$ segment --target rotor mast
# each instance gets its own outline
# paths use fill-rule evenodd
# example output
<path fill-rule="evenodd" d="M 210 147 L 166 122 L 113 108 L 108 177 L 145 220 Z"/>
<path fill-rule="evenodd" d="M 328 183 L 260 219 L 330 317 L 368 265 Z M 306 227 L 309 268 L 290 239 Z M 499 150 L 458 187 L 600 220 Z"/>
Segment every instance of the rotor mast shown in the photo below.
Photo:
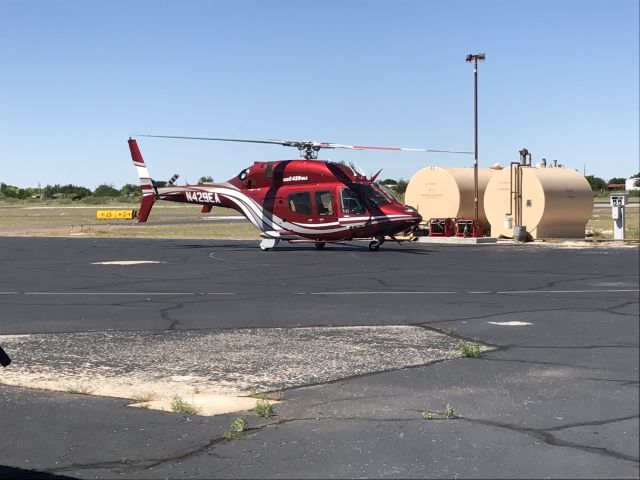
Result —
<path fill-rule="evenodd" d="M 314 145 L 313 142 L 302 142 L 298 144 L 298 149 L 300 153 L 300 156 L 307 160 L 313 160 L 317 159 L 319 150 L 323 147 L 318 145 Z"/>

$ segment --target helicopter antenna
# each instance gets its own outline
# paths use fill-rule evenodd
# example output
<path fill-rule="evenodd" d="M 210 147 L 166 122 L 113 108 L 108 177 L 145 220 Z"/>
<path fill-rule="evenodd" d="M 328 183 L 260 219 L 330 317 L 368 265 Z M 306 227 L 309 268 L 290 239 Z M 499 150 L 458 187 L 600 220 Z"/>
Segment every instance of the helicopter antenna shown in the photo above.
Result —
<path fill-rule="evenodd" d="M 367 175 L 366 173 L 360 166 L 356 161 L 353 161 L 353 165 L 354 165 L 356 171 L 361 175 L 366 177 Z"/>

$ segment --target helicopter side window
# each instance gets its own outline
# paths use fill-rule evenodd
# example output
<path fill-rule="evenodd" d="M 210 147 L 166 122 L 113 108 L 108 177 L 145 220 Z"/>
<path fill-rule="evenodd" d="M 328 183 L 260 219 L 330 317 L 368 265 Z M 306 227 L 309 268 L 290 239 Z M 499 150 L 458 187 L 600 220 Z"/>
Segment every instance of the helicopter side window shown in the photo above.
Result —
<path fill-rule="evenodd" d="M 316 191 L 315 194 L 315 201 L 318 215 L 322 216 L 333 215 L 333 208 L 331 199 L 331 195 L 330 191 Z"/>
<path fill-rule="evenodd" d="M 309 192 L 300 192 L 288 196 L 288 200 L 289 208 L 291 212 L 303 215 L 311 215 L 311 197 Z"/>
<path fill-rule="evenodd" d="M 353 191 L 347 188 L 341 190 L 341 202 L 342 212 L 346 214 L 364 214 L 366 210 L 362 205 Z"/>

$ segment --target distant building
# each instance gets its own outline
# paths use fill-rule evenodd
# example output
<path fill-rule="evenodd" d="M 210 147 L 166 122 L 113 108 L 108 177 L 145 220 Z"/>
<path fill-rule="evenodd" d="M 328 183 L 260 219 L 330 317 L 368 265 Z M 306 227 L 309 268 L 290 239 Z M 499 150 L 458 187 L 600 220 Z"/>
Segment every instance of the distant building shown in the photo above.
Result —
<path fill-rule="evenodd" d="M 640 187 L 636 186 L 634 186 L 634 184 L 638 179 L 638 177 L 636 177 L 632 178 L 626 179 L 625 184 L 625 190 L 629 191 L 636 190 L 640 190 Z"/>
<path fill-rule="evenodd" d="M 610 190 L 624 190 L 625 188 L 625 184 L 619 183 L 621 184 L 615 183 L 611 183 L 607 185 L 607 189 Z"/>

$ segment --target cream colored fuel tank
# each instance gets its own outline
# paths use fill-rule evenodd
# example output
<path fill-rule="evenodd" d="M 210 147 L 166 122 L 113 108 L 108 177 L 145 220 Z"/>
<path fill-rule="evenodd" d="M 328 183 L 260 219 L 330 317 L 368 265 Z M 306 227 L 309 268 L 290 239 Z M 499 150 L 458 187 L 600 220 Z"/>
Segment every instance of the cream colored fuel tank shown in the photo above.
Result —
<path fill-rule="evenodd" d="M 405 203 L 416 208 L 426 222 L 431 218 L 474 218 L 474 168 L 458 168 L 426 167 L 417 172 L 409 181 L 405 194 Z M 485 189 L 490 179 L 498 171 L 488 168 L 478 168 L 478 218 L 486 229 L 490 226 L 484 211 L 483 198 Z"/>
<path fill-rule="evenodd" d="M 524 166 L 518 169 L 513 165 L 511 173 L 508 167 L 492 176 L 486 188 L 484 198 L 484 210 L 491 226 L 491 236 L 513 237 L 513 227 L 519 219 L 520 226 L 525 226 L 528 233 L 534 238 L 584 238 L 586 224 L 591 216 L 593 208 L 593 194 L 587 179 L 577 171 L 561 167 L 551 168 L 540 168 Z M 521 172 L 520 182 L 521 186 L 521 219 L 516 218 L 518 207 L 513 201 L 517 174 L 517 169 Z"/>

